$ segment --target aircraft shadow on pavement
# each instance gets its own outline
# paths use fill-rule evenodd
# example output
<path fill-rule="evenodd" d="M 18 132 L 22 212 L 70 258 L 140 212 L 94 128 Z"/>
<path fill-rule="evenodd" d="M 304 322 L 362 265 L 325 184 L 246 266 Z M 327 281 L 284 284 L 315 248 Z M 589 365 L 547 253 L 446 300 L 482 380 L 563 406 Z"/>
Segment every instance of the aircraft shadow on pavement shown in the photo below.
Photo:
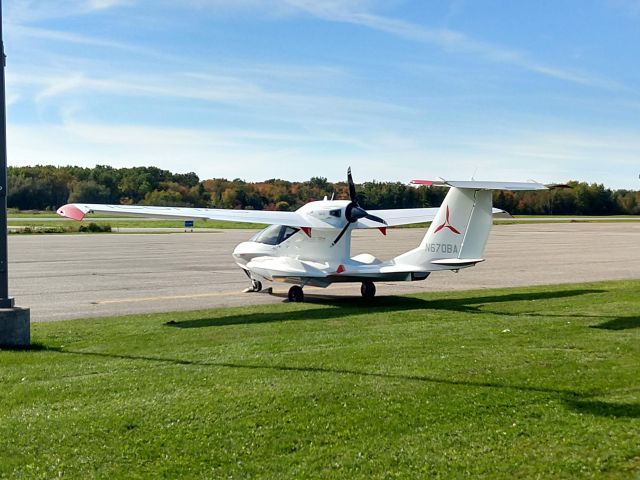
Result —
<path fill-rule="evenodd" d="M 391 313 L 412 310 L 444 310 L 465 313 L 494 313 L 503 314 L 498 312 L 490 312 L 481 308 L 487 305 L 518 301 L 530 301 L 572 297 L 590 294 L 603 293 L 605 290 L 587 289 L 574 289 L 562 291 L 523 293 L 516 293 L 501 295 L 490 294 L 463 298 L 427 300 L 409 296 L 384 296 L 367 299 L 359 297 L 340 297 L 310 294 L 305 296 L 305 303 L 312 304 L 321 304 L 324 308 L 313 308 L 302 311 L 298 310 L 287 312 L 262 312 L 237 314 L 221 317 L 208 317 L 177 322 L 173 321 L 168 322 L 164 325 L 179 328 L 194 328 L 217 327 L 233 325 L 306 320 L 326 320 L 342 318 L 352 315 L 386 312 Z"/>

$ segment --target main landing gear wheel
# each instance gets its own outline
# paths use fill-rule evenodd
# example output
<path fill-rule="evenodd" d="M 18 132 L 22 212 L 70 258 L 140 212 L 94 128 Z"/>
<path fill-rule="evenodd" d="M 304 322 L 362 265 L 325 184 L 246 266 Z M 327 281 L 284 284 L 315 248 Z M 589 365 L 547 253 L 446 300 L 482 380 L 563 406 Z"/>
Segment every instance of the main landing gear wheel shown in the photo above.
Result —
<path fill-rule="evenodd" d="M 376 288 L 373 282 L 371 281 L 363 281 L 361 287 L 361 293 L 364 298 L 372 298 L 374 297 L 376 292 Z"/>
<path fill-rule="evenodd" d="M 292 302 L 303 302 L 304 300 L 304 294 L 302 288 L 302 287 L 296 285 L 291 287 L 288 292 L 288 300 Z"/>

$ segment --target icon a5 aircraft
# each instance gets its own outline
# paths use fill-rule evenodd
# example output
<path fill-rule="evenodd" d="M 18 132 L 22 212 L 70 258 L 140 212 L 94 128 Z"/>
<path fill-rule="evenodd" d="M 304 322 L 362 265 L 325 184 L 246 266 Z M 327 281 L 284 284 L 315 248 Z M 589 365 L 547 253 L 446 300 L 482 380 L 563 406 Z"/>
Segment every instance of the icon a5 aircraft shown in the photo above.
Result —
<path fill-rule="evenodd" d="M 387 209 L 366 211 L 358 202 L 350 168 L 347 173 L 350 200 L 325 199 L 308 203 L 294 212 L 94 204 L 73 203 L 62 206 L 57 211 L 59 215 L 81 221 L 87 213 L 104 213 L 120 215 L 192 220 L 217 220 L 267 224 L 271 225 L 236 247 L 233 253 L 234 260 L 250 279 L 252 286 L 245 291 L 261 291 L 263 281 L 292 283 L 288 295 L 289 301 L 304 301 L 303 287 L 307 285 L 325 287 L 333 283 L 354 282 L 361 283 L 362 297 L 372 298 L 376 291 L 374 281 L 414 281 L 426 279 L 432 271 L 455 270 L 470 267 L 483 261 L 483 254 L 493 220 L 493 215 L 506 212 L 492 208 L 492 190 L 536 190 L 547 189 L 545 185 L 534 182 L 487 182 L 479 181 L 413 180 L 412 184 L 450 187 L 440 208 Z M 420 245 L 394 258 L 384 261 L 365 253 L 351 257 L 351 232 L 357 228 L 378 228 L 385 236 L 387 227 L 391 227 L 432 221 Z"/>

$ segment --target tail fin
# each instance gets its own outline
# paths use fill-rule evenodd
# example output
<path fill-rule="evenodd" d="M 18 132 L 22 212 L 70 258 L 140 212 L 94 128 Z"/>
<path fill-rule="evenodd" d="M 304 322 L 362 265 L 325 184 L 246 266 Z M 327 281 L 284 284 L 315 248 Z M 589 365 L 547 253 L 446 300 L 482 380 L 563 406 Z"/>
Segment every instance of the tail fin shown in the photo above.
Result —
<path fill-rule="evenodd" d="M 420 246 L 395 258 L 394 263 L 399 264 L 410 265 L 422 271 L 457 269 L 474 265 L 481 261 L 492 224 L 492 190 L 543 190 L 551 187 L 533 181 L 525 182 L 448 181 L 440 179 L 435 181 L 425 180 L 414 180 L 410 183 L 421 185 L 450 187 L 450 189 L 420 245 Z"/>

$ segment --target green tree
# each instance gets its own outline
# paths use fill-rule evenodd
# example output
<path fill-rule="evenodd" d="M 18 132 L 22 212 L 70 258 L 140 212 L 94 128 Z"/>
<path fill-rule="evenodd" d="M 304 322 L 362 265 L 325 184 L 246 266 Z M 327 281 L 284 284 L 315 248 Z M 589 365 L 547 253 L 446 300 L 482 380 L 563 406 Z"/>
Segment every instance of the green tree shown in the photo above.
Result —
<path fill-rule="evenodd" d="M 154 191 L 147 193 L 141 203 L 143 205 L 172 206 L 185 206 L 180 193 L 174 190 L 154 190 Z"/>
<path fill-rule="evenodd" d="M 111 191 L 107 186 L 99 184 L 94 180 L 79 180 L 81 181 L 76 181 L 71 184 L 69 196 L 67 202 L 72 203 L 78 202 L 81 203 L 109 203 L 111 200 Z"/>

